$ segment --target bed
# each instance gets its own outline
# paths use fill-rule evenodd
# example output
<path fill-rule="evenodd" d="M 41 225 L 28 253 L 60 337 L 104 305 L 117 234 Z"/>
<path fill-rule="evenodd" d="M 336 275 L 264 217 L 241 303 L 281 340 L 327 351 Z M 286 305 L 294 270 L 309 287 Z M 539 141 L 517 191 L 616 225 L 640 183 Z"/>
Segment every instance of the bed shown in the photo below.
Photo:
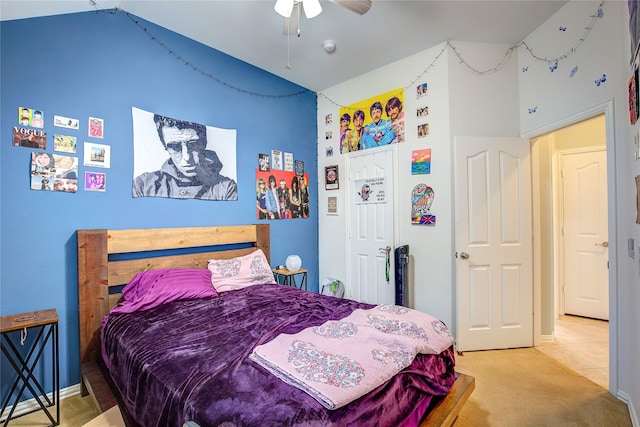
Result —
<path fill-rule="evenodd" d="M 270 224 L 232 226 L 119 230 L 78 230 L 78 283 L 82 394 L 90 394 L 100 413 L 118 405 L 127 426 L 152 425 L 162 419 L 161 425 L 181 425 L 188 420 L 201 425 L 344 425 L 348 424 L 450 426 L 474 388 L 474 378 L 454 371 L 453 347 L 437 355 L 420 355 L 401 373 L 363 397 L 332 410 L 327 409 L 307 393 L 284 382 L 258 364 L 250 357 L 257 346 L 268 343 L 282 332 L 296 333 L 321 324 L 328 319 L 340 319 L 359 309 L 369 310 L 366 304 L 277 285 L 258 285 L 223 293 L 213 297 L 175 300 L 148 310 L 107 315 L 122 297 L 122 287 L 144 272 L 168 269 L 207 269 L 210 260 L 230 260 L 249 256 L 260 249 L 268 261 L 270 254 Z M 173 354 L 180 354 L 181 359 L 150 364 L 153 343 L 162 341 L 141 333 L 162 326 L 163 343 L 174 343 Z M 150 357 L 137 368 L 127 356 L 102 355 L 101 326 L 106 315 L 105 346 L 118 355 L 117 341 L 128 341 L 127 346 L 140 346 L 133 353 Z M 189 334 L 203 330 L 211 325 L 217 338 L 210 342 L 198 342 Z M 153 379 L 144 366 L 157 365 L 157 372 L 170 372 L 169 378 Z M 215 376 L 204 378 L 202 365 L 214 366 Z M 310 316 L 311 306 L 321 306 L 321 314 Z M 221 330 L 235 328 L 233 337 L 223 336 Z M 205 349 L 214 348 L 222 353 L 205 356 Z M 175 381 L 176 388 L 165 391 L 165 383 Z M 284 319 L 273 313 L 292 311 Z M 223 320 L 232 318 L 233 326 L 222 324 Z M 159 323 L 159 319 L 180 324 Z M 218 319 L 217 312 L 227 314 Z M 136 381 L 127 384 L 131 376 Z"/>

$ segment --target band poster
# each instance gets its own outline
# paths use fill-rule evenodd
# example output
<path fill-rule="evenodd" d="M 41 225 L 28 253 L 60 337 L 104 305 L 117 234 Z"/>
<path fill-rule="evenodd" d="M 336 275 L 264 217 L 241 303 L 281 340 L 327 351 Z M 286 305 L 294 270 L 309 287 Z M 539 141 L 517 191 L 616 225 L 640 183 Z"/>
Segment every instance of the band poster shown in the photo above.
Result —
<path fill-rule="evenodd" d="M 309 218 L 309 202 L 308 173 L 304 173 L 300 175 L 292 171 L 279 170 L 261 171 L 260 168 L 256 168 L 256 213 L 257 219 L 273 220 L 282 219 Z"/>
<path fill-rule="evenodd" d="M 340 134 L 339 138 L 340 144 L 340 153 L 347 153 L 405 141 L 405 127 L 403 106 L 404 102 L 404 88 L 399 88 L 347 106 L 340 108 Z"/>

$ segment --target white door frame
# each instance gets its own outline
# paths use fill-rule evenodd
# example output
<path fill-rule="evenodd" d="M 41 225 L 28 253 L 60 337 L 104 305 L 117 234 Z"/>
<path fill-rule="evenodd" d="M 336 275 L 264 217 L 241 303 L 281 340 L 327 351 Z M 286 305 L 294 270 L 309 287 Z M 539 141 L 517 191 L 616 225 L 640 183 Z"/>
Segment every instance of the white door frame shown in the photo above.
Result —
<path fill-rule="evenodd" d="M 521 134 L 521 138 L 534 138 L 558 130 L 604 113 L 605 117 L 607 165 L 607 185 L 609 213 L 608 217 L 609 253 L 609 390 L 615 392 L 618 388 L 618 365 L 617 361 L 618 347 L 618 339 L 617 335 L 618 325 L 618 274 L 617 261 L 618 257 L 617 244 L 617 215 L 615 179 L 616 163 L 616 150 L 614 104 L 613 98 L 605 102 L 591 107 L 544 126 Z M 540 268 L 541 250 L 538 238 L 534 238 L 534 317 L 541 320 L 541 287 Z M 532 152 L 532 163 L 534 174 L 532 182 L 533 188 L 533 212 L 540 212 L 540 194 L 541 190 L 536 168 L 539 156 L 535 143 Z M 539 345 L 541 336 L 540 321 L 536 321 L 534 325 L 534 345 Z M 540 221 L 534 214 L 534 236 L 540 236 Z"/>

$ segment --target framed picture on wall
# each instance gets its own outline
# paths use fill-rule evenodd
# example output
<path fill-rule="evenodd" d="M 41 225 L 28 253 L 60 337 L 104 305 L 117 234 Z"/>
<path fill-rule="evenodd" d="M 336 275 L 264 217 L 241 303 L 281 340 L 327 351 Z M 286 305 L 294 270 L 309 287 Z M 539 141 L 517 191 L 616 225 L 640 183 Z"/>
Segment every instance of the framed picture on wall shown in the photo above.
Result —
<path fill-rule="evenodd" d="M 103 139 L 104 133 L 104 119 L 99 118 L 89 117 L 89 129 L 88 136 L 95 138 Z"/>
<path fill-rule="evenodd" d="M 86 142 L 84 144 L 84 160 L 83 165 L 93 167 L 110 168 L 110 146 L 106 145 Z"/>
<path fill-rule="evenodd" d="M 335 190 L 339 189 L 339 182 L 338 165 L 331 166 L 325 166 L 325 190 Z"/>
<path fill-rule="evenodd" d="M 85 175 L 84 186 L 85 191 L 99 191 L 103 192 L 106 191 L 106 174 L 99 172 L 93 172 L 85 171 Z"/>
<path fill-rule="evenodd" d="M 283 168 L 282 151 L 276 150 L 271 150 L 271 169 L 276 170 L 283 170 Z"/>
<path fill-rule="evenodd" d="M 637 68 L 631 76 L 628 81 L 628 94 L 629 106 L 630 124 L 634 125 L 638 119 L 638 112 L 639 108 L 638 97 L 639 94 L 637 84 L 638 84 L 637 75 Z"/>
<path fill-rule="evenodd" d="M 268 171 L 270 171 L 270 158 L 269 154 L 259 154 L 259 170 L 263 172 Z"/>
<path fill-rule="evenodd" d="M 328 197 L 327 200 L 327 214 L 330 215 L 338 215 L 338 204 L 337 197 L 333 196 L 335 197 Z"/>

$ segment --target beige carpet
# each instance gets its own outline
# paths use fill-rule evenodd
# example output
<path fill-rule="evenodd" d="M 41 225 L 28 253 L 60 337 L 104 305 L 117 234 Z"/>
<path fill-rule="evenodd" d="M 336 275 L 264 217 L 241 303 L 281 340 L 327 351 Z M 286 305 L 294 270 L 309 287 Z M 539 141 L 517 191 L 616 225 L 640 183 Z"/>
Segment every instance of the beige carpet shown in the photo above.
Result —
<path fill-rule="evenodd" d="M 590 426 L 625 427 L 632 426 L 627 406 L 600 386 L 581 376 L 534 348 L 521 349 L 469 352 L 457 357 L 457 370 L 476 377 L 476 388 L 455 423 L 455 427 L 477 426 L 539 426 L 586 427 Z"/>
<path fill-rule="evenodd" d="M 470 352 L 457 357 L 457 370 L 475 377 L 477 386 L 455 422 L 454 427 L 522 427 L 526 426 L 565 427 L 632 427 L 627 407 L 600 386 L 577 374 L 534 348 L 524 349 Z M 119 425 L 118 413 L 105 414 L 100 418 L 94 419 L 97 415 L 90 400 L 77 395 L 61 401 L 61 427 L 81 427 L 93 420 L 87 427 L 109 427 Z M 46 416 L 39 412 L 10 421 L 10 425 L 36 427 L 49 425 Z"/>

